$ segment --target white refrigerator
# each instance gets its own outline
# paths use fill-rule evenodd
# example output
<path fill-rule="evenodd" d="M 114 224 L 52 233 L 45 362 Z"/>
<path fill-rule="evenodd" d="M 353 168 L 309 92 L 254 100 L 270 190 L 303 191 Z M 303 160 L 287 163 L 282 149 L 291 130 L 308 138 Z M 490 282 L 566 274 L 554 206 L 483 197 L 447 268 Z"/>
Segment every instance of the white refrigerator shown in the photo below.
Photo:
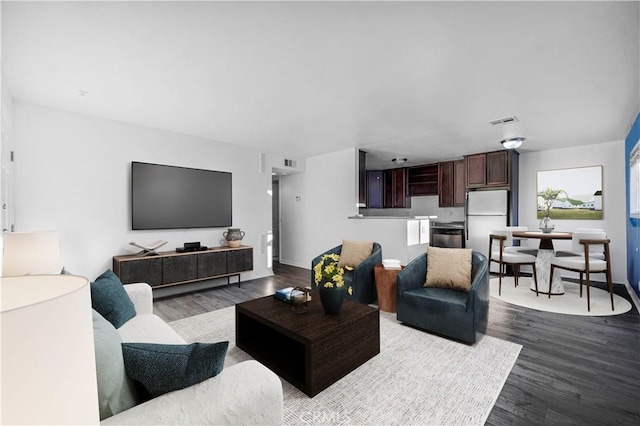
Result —
<path fill-rule="evenodd" d="M 471 191 L 467 192 L 466 209 L 466 235 L 467 237 L 466 248 L 471 248 L 482 253 L 488 257 L 489 243 L 489 235 L 492 230 L 504 229 L 507 224 L 509 194 L 507 190 L 489 190 L 487 191 Z M 498 272 L 497 263 L 491 267 L 491 272 Z"/>

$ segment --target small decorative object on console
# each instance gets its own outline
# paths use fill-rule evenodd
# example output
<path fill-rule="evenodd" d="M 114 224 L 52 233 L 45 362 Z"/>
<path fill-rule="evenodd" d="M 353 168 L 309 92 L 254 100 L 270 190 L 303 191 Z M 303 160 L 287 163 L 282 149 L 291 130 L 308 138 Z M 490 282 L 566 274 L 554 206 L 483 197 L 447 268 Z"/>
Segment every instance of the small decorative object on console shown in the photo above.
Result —
<path fill-rule="evenodd" d="M 164 240 L 159 240 L 157 241 L 147 245 L 137 243 L 133 241 L 128 244 L 139 248 L 143 250 L 137 254 L 143 256 L 152 255 L 156 255 L 156 249 L 168 243 Z"/>
<path fill-rule="evenodd" d="M 228 231 L 223 232 L 223 236 L 227 242 L 230 247 L 239 247 L 246 233 L 239 228 L 228 228 Z"/>

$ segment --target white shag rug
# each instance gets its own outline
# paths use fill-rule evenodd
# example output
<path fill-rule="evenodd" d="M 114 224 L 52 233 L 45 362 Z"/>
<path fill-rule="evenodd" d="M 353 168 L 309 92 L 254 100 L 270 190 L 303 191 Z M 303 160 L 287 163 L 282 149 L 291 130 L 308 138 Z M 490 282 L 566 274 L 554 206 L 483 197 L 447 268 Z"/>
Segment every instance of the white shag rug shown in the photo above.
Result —
<path fill-rule="evenodd" d="M 484 425 L 518 356 L 522 346 L 485 335 L 474 345 L 459 343 L 402 325 L 395 319 L 395 315 L 380 311 L 381 353 L 311 399 L 283 379 L 284 407 L 284 424 L 435 425 Z M 227 339 L 230 343 L 225 363 L 226 367 L 253 358 L 235 346 L 235 306 L 171 322 L 171 326 L 188 342 L 214 342 Z"/>
<path fill-rule="evenodd" d="M 590 286 L 590 311 L 587 310 L 586 285 L 583 286 L 583 298 L 579 294 L 579 283 L 563 281 L 565 291 L 564 295 L 549 295 L 540 293 L 537 298 L 535 292 L 529 289 L 533 278 L 521 277 L 517 289 L 514 284 L 513 277 L 503 277 L 501 296 L 498 296 L 499 278 L 490 278 L 490 296 L 513 304 L 537 310 L 564 314 L 584 316 L 607 316 L 623 314 L 629 311 L 632 307 L 631 303 L 622 297 L 614 294 L 614 309 L 612 312 L 610 296 L 607 291 Z"/>

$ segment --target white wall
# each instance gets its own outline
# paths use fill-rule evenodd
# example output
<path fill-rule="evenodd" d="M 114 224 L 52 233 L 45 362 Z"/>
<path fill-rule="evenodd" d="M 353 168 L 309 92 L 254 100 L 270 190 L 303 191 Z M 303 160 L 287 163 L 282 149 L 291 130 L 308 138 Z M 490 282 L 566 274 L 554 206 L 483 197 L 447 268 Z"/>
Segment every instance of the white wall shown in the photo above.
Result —
<path fill-rule="evenodd" d="M 282 177 L 280 181 L 281 229 L 280 262 L 309 269 L 313 258 L 328 249 L 340 244 L 343 239 L 378 241 L 382 246 L 383 257 L 400 259 L 405 264 L 408 259 L 408 249 L 406 245 L 407 221 L 402 219 L 347 219 L 357 213 L 357 190 L 356 179 L 358 153 L 357 149 L 348 149 L 324 155 L 308 158 L 306 162 L 306 172 Z"/>
<path fill-rule="evenodd" d="M 63 265 L 73 273 L 83 275 L 92 280 L 112 265 L 112 256 L 136 252 L 129 241 L 148 243 L 161 239 L 169 241 L 163 249 L 171 250 L 189 241 L 198 241 L 207 246 L 223 246 L 222 235 L 226 228 L 181 230 L 131 231 L 130 218 L 130 161 L 138 161 L 233 172 L 233 226 L 242 228 L 246 233 L 243 243 L 254 247 L 254 271 L 241 274 L 243 280 L 270 275 L 272 271 L 267 267 L 266 252 L 259 247 L 260 236 L 271 229 L 271 198 L 267 191 L 271 189 L 271 166 L 266 167 L 267 172 L 259 172 L 260 153 L 253 149 L 117 122 L 74 114 L 15 101 L 14 106 L 14 130 L 16 145 L 15 185 L 16 231 L 59 230 Z"/>
<path fill-rule="evenodd" d="M 603 165 L 603 190 L 604 216 L 603 220 L 552 220 L 557 231 L 571 231 L 578 227 L 603 228 L 611 242 L 612 278 L 615 283 L 626 283 L 626 242 L 624 141 L 577 147 L 529 153 L 525 152 L 520 154 L 519 222 L 521 226 L 527 226 L 533 230 L 537 230 L 539 221 L 536 217 L 536 181 L 537 171 Z M 554 247 L 558 250 L 569 250 L 571 246 L 570 241 L 554 241 Z M 537 240 L 526 242 L 530 246 L 537 246 Z M 604 281 L 604 276 L 596 275 L 594 279 Z M 567 271 L 562 275 L 571 276 Z"/>

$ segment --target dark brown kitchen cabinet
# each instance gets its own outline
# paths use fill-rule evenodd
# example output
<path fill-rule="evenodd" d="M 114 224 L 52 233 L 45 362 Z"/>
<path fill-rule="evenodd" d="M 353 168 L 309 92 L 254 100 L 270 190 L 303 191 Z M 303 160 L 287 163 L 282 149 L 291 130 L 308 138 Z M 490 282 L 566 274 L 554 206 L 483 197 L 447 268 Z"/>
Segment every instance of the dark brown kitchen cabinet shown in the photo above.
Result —
<path fill-rule="evenodd" d="M 384 208 L 406 208 L 410 207 L 410 198 L 406 196 L 406 168 L 399 168 L 397 169 L 392 169 L 384 170 L 383 174 L 384 180 L 384 203 L 383 201 Z"/>
<path fill-rule="evenodd" d="M 514 151 L 502 150 L 465 156 L 466 188 L 510 187 L 511 163 L 511 159 Z"/>
<path fill-rule="evenodd" d="M 438 185 L 439 207 L 452 207 L 454 202 L 454 165 L 452 161 L 442 162 L 438 164 Z"/>
<path fill-rule="evenodd" d="M 367 208 L 383 208 L 383 170 L 366 170 L 367 184 L 367 203 L 366 201 Z"/>
<path fill-rule="evenodd" d="M 465 200 L 465 175 L 464 160 L 452 161 L 442 162 L 438 164 L 438 183 L 439 207 L 449 207 L 464 206 Z"/>
<path fill-rule="evenodd" d="M 359 153 L 358 181 L 359 186 L 358 195 L 358 206 L 366 206 L 366 152 L 360 150 Z"/>
<path fill-rule="evenodd" d="M 407 168 L 407 182 L 408 186 L 407 191 L 407 196 L 432 195 L 438 195 L 438 163 L 429 164 L 411 167 Z"/>
<path fill-rule="evenodd" d="M 453 197 L 454 201 L 453 205 L 457 207 L 458 206 L 464 206 L 466 201 L 466 192 L 465 169 L 465 165 L 464 160 L 454 161 L 454 195 Z"/>

